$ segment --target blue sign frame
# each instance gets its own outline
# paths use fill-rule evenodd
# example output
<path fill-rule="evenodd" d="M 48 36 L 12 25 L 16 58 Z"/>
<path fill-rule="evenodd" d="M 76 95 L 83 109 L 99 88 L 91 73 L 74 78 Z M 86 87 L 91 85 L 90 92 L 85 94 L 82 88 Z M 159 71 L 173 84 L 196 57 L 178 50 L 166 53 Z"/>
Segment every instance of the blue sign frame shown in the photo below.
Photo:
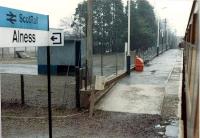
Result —
<path fill-rule="evenodd" d="M 48 31 L 49 29 L 48 15 L 44 15 L 36 13 L 29 12 L 15 9 L 8 8 L 0 6 L 0 27 L 16 28 L 25 29 L 41 30 Z"/>

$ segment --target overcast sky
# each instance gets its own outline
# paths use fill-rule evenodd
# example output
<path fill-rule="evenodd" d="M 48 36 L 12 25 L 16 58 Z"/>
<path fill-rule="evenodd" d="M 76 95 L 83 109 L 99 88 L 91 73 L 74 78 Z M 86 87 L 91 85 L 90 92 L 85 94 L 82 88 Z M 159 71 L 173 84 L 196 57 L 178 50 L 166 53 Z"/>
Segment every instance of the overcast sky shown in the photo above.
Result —
<path fill-rule="evenodd" d="M 60 19 L 64 18 L 65 17 L 72 17 L 73 14 L 78 3 L 82 2 L 83 0 L 31 0 L 0 0 L 0 6 L 2 6 L 19 9 L 34 12 L 50 15 L 50 27 L 56 28 L 60 26 Z M 159 14 L 160 18 L 167 18 L 168 21 L 171 27 L 176 28 L 178 36 L 179 35 L 183 35 L 185 30 L 191 7 L 192 3 L 193 0 L 149 0 L 152 5 L 156 8 Z M 123 1 L 126 5 L 127 0 L 123 0 Z"/>
<path fill-rule="evenodd" d="M 168 24 L 172 27 L 176 29 L 177 33 L 177 35 L 183 35 L 185 34 L 185 30 L 187 25 L 190 13 L 193 1 L 194 0 L 148 0 L 152 2 L 150 3 L 156 7 L 155 9 L 157 10 L 160 17 L 161 18 L 167 18 Z"/>

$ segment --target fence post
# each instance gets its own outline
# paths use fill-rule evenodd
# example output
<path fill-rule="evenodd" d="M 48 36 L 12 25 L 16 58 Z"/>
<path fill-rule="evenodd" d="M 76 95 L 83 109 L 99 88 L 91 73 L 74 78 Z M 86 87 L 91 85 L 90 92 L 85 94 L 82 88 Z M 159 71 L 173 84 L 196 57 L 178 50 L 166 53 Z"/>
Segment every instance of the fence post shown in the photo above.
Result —
<path fill-rule="evenodd" d="M 75 69 L 76 85 L 76 89 L 75 87 L 76 95 L 76 107 L 79 111 L 80 107 L 80 75 L 81 59 L 81 42 L 79 39 L 77 42 L 76 40 L 75 47 Z"/>
<path fill-rule="evenodd" d="M 2 48 L 2 58 L 4 58 L 4 48 Z"/>
<path fill-rule="evenodd" d="M 85 72 L 85 81 L 84 79 L 85 83 L 84 81 L 85 89 L 86 90 L 87 90 L 88 82 L 87 84 L 88 80 L 88 76 L 87 78 L 88 74 L 88 70 L 87 59 L 86 61 L 85 65 L 86 63 Z"/>
<path fill-rule="evenodd" d="M 24 95 L 24 76 L 22 75 L 20 75 L 21 81 L 21 104 L 24 105 L 25 104 Z"/>
<path fill-rule="evenodd" d="M 157 47 L 157 56 L 159 56 L 159 47 Z"/>
<path fill-rule="evenodd" d="M 130 55 L 128 55 L 127 58 L 127 72 L 129 76 L 130 74 Z"/>
<path fill-rule="evenodd" d="M 80 110 L 80 69 L 77 65 L 76 68 L 76 108 Z"/>

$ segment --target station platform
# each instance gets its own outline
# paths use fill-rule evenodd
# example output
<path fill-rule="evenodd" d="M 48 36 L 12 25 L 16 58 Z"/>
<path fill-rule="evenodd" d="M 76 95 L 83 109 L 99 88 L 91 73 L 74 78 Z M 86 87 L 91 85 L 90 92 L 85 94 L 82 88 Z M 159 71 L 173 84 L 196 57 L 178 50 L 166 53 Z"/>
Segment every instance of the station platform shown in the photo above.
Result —
<path fill-rule="evenodd" d="M 98 110 L 111 112 L 124 113 L 152 115 L 157 115 L 162 116 L 163 120 L 170 121 L 169 126 L 165 126 L 166 132 L 162 132 L 166 135 L 170 137 L 178 137 L 179 133 L 179 120 L 181 112 L 181 91 L 182 73 L 183 57 L 182 50 L 178 49 L 169 50 L 155 58 L 147 64 L 145 66 L 143 72 L 132 72 L 131 75 L 124 78 L 117 83 L 96 105 L 94 109 Z"/>

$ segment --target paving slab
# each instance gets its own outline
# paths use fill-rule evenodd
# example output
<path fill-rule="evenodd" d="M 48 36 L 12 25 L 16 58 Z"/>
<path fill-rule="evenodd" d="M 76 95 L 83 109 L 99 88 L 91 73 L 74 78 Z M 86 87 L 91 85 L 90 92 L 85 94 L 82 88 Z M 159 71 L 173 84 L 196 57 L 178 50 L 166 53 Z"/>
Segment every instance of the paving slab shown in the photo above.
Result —
<path fill-rule="evenodd" d="M 164 95 L 164 89 L 165 88 L 154 85 L 141 85 L 143 84 L 137 85 L 130 85 L 120 84 L 110 91 L 110 92 L 107 96 L 96 105 L 96 109 L 98 109 L 106 111 L 123 112 L 130 113 L 151 114 L 161 114 L 161 106 L 163 101 Z"/>

